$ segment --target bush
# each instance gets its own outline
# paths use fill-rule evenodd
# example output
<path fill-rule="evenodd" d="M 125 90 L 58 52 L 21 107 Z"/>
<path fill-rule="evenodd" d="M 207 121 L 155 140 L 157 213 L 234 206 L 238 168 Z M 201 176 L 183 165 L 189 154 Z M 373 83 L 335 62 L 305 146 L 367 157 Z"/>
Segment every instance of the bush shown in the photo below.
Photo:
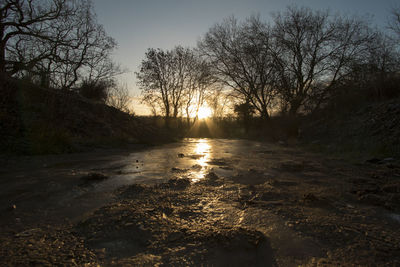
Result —
<path fill-rule="evenodd" d="M 81 86 L 78 90 L 80 95 L 81 95 L 86 98 L 104 103 L 107 101 L 109 93 L 110 88 L 113 86 L 113 82 L 109 81 L 84 81 Z"/>

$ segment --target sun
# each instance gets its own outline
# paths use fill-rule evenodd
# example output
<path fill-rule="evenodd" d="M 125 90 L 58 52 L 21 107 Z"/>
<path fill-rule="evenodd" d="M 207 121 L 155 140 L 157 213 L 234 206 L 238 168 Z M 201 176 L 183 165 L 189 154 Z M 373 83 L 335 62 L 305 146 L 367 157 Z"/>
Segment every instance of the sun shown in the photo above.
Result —
<path fill-rule="evenodd" d="M 212 114 L 212 110 L 208 107 L 203 106 L 199 108 L 198 113 L 198 118 L 200 119 L 204 119 L 210 117 Z"/>

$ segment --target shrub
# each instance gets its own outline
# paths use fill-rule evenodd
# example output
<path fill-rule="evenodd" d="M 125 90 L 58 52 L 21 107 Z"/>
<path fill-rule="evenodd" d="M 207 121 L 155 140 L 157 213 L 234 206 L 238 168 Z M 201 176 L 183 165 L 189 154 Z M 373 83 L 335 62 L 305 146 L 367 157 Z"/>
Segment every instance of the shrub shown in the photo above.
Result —
<path fill-rule="evenodd" d="M 80 95 L 81 95 L 86 98 L 93 100 L 102 102 L 106 102 L 108 97 L 110 88 L 113 86 L 113 82 L 104 80 L 98 81 L 91 81 L 85 80 L 82 84 L 80 88 L 78 90 Z"/>

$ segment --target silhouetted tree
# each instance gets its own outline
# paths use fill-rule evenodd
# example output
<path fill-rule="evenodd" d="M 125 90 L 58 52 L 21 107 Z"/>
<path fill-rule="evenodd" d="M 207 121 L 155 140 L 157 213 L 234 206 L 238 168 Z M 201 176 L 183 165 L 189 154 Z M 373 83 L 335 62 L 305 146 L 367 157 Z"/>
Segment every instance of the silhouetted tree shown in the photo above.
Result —
<path fill-rule="evenodd" d="M 313 11 L 308 8 L 298 8 L 291 5 L 285 12 L 276 14 L 274 18 L 273 36 L 276 43 L 274 53 L 274 62 L 279 74 L 279 80 L 278 89 L 282 100 L 287 102 L 289 107 L 289 114 L 296 115 L 301 107 L 315 108 L 319 106 L 326 98 L 337 81 L 348 75 L 351 70 L 350 66 L 365 55 L 367 45 L 372 38 L 367 24 L 358 19 L 350 19 L 337 16 L 332 18 L 327 11 Z"/>
<path fill-rule="evenodd" d="M 187 58 L 187 72 L 185 75 L 184 87 L 183 104 L 188 124 L 190 124 L 190 117 L 194 115 L 195 121 L 194 119 L 193 124 L 198 117 L 199 108 L 204 104 L 208 97 L 207 93 L 210 91 L 211 87 L 214 82 L 214 78 L 210 71 L 210 67 L 208 63 L 203 60 L 195 53 L 191 53 L 190 57 Z"/>
<path fill-rule="evenodd" d="M 210 108 L 211 108 L 212 112 L 212 116 L 214 120 L 223 118 L 224 117 L 230 112 L 234 98 L 226 88 L 217 83 L 214 83 L 210 89 L 209 87 L 209 92 L 206 98 L 207 103 Z"/>
<path fill-rule="evenodd" d="M 159 115 L 160 114 L 158 113 L 163 114 L 162 110 L 163 110 L 162 108 L 164 105 L 162 101 L 157 95 L 149 94 L 143 94 L 141 98 L 141 102 L 142 104 L 146 104 L 150 109 L 152 116 L 155 117 Z"/>
<path fill-rule="evenodd" d="M 236 104 L 234 107 L 234 111 L 236 114 L 239 120 L 243 125 L 245 127 L 245 131 L 248 132 L 254 113 L 254 107 L 247 101 L 245 102 L 240 104 Z"/>
<path fill-rule="evenodd" d="M 190 49 L 178 46 L 169 51 L 164 51 L 160 49 L 149 49 L 145 55 L 145 58 L 142 62 L 139 72 L 136 73 L 139 85 L 142 91 L 143 101 L 151 106 L 153 111 L 160 110 L 165 117 L 168 125 L 170 117 L 176 118 L 178 115 L 182 115 L 182 108 L 186 113 L 187 117 L 196 112 L 204 101 L 204 93 L 210 81 L 208 67 L 205 62 L 201 61 L 195 53 Z"/>
<path fill-rule="evenodd" d="M 270 27 L 266 24 L 260 21 L 259 17 L 252 17 L 248 19 L 243 23 L 239 23 L 234 17 L 230 17 L 221 23 L 214 26 L 207 32 L 205 36 L 199 43 L 199 47 L 202 55 L 206 57 L 213 69 L 213 71 L 221 83 L 231 88 L 244 100 L 248 100 L 261 117 L 268 119 L 270 115 L 270 111 L 272 100 L 275 95 L 275 83 L 276 75 L 272 55 L 270 51 L 272 43 Z"/>
<path fill-rule="evenodd" d="M 172 52 L 168 51 L 166 52 L 160 49 L 151 49 L 146 52 L 145 57 L 141 64 L 140 71 L 136 73 L 139 85 L 142 91 L 143 97 L 145 99 L 149 99 L 159 104 L 162 112 L 166 119 L 167 127 L 171 116 L 172 118 L 172 114 L 178 112 L 173 112 L 173 107 L 177 105 L 177 100 L 179 101 L 183 91 L 178 91 L 176 78 L 175 76 L 177 72 Z"/>
<path fill-rule="evenodd" d="M 400 8 L 398 7 L 396 8 L 392 8 L 391 12 L 391 16 L 389 22 L 389 27 L 397 36 L 397 38 L 400 38 Z"/>
<path fill-rule="evenodd" d="M 107 79 L 121 71 L 110 59 L 110 54 L 116 45 L 115 41 L 106 34 L 102 26 L 98 24 L 90 0 L 75 1 L 71 0 L 3 0 L 0 5 L 0 71 L 9 73 L 11 75 L 39 77 L 40 83 L 62 88 L 70 88 L 84 79 L 97 81 Z"/>
<path fill-rule="evenodd" d="M 130 107 L 131 99 L 127 86 L 128 85 L 124 85 L 116 84 L 108 90 L 108 94 L 106 102 L 108 105 L 118 109 L 125 112 L 129 113 L 133 115 L 133 111 Z"/>
<path fill-rule="evenodd" d="M 42 55 L 38 54 L 35 58 L 31 58 L 29 62 L 24 62 L 16 61 L 21 42 L 27 38 L 35 38 L 45 40 L 51 39 L 50 33 L 52 30 L 50 25 L 61 17 L 65 17 L 74 10 L 69 8 L 64 0 L 56 0 L 43 3 L 40 8 L 38 2 L 17 0 L 6 0 L 1 2 L 0 9 L 0 72 L 15 72 L 22 68 L 25 68 L 34 63 L 49 55 Z M 10 53 L 15 55 L 14 58 L 8 58 Z"/>
<path fill-rule="evenodd" d="M 347 93 L 347 98 L 357 98 L 361 99 L 377 100 L 388 97 L 394 97 L 400 93 L 399 87 L 397 85 L 398 77 L 397 79 L 400 64 L 399 60 L 400 58 L 398 50 L 396 48 L 396 43 L 393 39 L 381 32 L 376 32 L 374 38 L 367 44 L 367 48 L 360 60 L 354 62 L 351 66 L 351 73 L 337 85 L 342 92 L 336 92 L 345 97 L 347 91 L 351 90 L 352 92 Z"/>

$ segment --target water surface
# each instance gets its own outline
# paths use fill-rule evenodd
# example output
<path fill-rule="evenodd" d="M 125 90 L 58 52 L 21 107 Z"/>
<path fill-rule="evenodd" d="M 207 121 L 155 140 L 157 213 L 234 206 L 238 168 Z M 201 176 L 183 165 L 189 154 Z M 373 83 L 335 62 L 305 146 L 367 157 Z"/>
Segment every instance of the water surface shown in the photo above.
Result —
<path fill-rule="evenodd" d="M 211 172 L 221 177 L 229 177 L 249 171 L 263 173 L 268 166 L 268 162 L 262 159 L 263 153 L 272 153 L 269 144 L 259 142 L 243 140 L 213 139 L 185 139 L 179 142 L 131 151 L 118 151 L 118 150 L 50 156 L 25 157 L 7 161 L 0 173 L 0 204 L 4 210 L 13 205 L 17 205 L 18 209 L 36 210 L 47 214 L 50 210 L 57 211 L 64 215 L 69 213 L 73 217 L 109 202 L 113 196 L 113 191 L 122 186 L 137 183 L 151 184 L 164 182 L 172 178 L 188 178 L 194 183 L 199 181 Z M 105 180 L 84 184 L 82 178 L 92 173 L 99 173 L 109 177 Z"/>

